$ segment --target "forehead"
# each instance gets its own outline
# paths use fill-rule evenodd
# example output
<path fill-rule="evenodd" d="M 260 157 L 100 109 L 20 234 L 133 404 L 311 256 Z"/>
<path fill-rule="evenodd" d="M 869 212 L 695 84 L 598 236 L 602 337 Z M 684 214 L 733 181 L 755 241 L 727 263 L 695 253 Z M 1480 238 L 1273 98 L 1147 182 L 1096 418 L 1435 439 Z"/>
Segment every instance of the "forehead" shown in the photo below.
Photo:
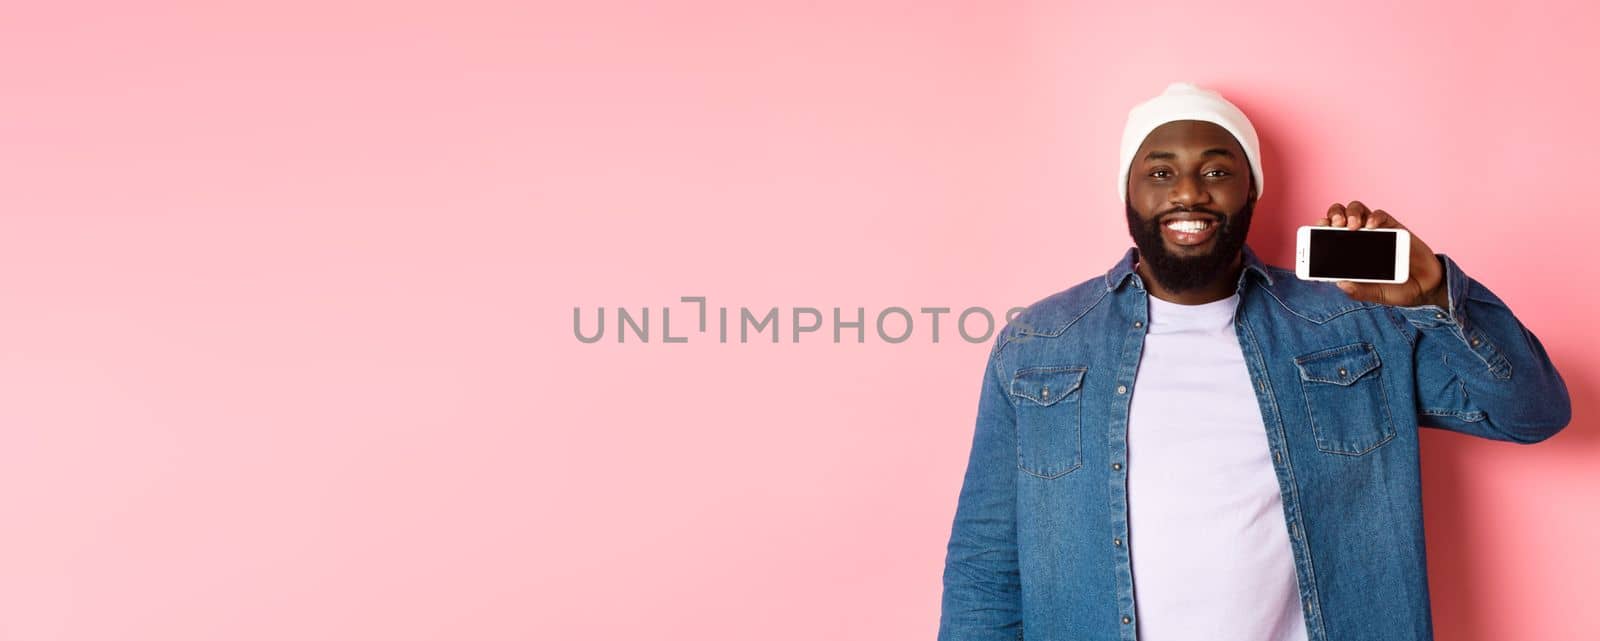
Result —
<path fill-rule="evenodd" d="M 1153 130 L 1142 143 L 1135 157 L 1136 161 L 1142 161 L 1150 152 L 1170 152 L 1182 157 L 1196 157 L 1206 150 L 1219 147 L 1230 150 L 1240 159 L 1244 159 L 1244 151 L 1235 138 L 1226 129 L 1212 122 L 1193 120 L 1181 120 L 1165 123 Z"/>

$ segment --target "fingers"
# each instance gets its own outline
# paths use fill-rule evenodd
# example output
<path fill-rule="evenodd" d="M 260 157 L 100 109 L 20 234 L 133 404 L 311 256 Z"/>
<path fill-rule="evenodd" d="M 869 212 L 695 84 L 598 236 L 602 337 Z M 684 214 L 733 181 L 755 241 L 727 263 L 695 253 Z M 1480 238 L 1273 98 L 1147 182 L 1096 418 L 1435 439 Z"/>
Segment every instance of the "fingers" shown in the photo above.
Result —
<path fill-rule="evenodd" d="M 1345 221 L 1339 225 L 1351 230 L 1356 230 L 1361 228 L 1364 222 L 1370 213 L 1367 207 L 1359 201 L 1352 201 L 1346 208 Z"/>
<path fill-rule="evenodd" d="M 1359 201 L 1352 201 L 1347 205 L 1336 203 L 1330 206 L 1325 216 L 1317 220 L 1316 226 L 1333 227 L 1342 227 L 1350 230 L 1384 228 L 1405 228 L 1386 211 L 1380 209 L 1372 210 Z"/>
<path fill-rule="evenodd" d="M 1387 213 L 1380 209 L 1371 211 L 1362 227 L 1365 229 L 1370 229 L 1388 226 L 1390 219 Z"/>
<path fill-rule="evenodd" d="M 1395 228 L 1406 229 L 1406 227 L 1386 212 L 1382 210 L 1375 210 L 1373 214 L 1380 214 L 1382 217 L 1382 223 L 1376 226 L 1378 227 L 1387 228 Z"/>
<path fill-rule="evenodd" d="M 1336 203 L 1330 206 L 1327 217 L 1329 223 L 1325 226 L 1343 227 L 1353 231 L 1360 228 L 1368 213 L 1366 206 L 1358 201 L 1352 201 L 1348 206 Z"/>

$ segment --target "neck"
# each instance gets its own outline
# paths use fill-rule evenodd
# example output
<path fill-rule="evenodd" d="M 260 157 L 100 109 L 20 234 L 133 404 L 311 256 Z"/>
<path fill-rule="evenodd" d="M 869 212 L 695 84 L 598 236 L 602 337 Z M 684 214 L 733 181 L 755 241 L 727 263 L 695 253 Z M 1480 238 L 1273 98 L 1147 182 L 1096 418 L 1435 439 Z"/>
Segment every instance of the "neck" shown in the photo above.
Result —
<path fill-rule="evenodd" d="M 1169 302 L 1187 305 L 1197 305 L 1213 302 L 1227 298 L 1236 293 L 1238 280 L 1243 270 L 1243 258 L 1241 252 L 1235 255 L 1228 268 L 1224 270 L 1211 282 L 1199 288 L 1177 292 L 1169 291 L 1155 279 L 1144 262 L 1140 260 L 1136 265 L 1135 270 L 1140 276 L 1150 294 Z"/>

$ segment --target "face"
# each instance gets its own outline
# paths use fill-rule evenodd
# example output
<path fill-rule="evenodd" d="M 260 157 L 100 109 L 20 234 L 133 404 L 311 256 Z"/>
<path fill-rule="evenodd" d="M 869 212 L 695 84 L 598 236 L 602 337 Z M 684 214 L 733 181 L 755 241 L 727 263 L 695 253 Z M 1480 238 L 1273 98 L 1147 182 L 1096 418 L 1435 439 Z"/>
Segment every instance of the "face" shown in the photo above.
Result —
<path fill-rule="evenodd" d="M 1139 258 L 1162 287 L 1174 293 L 1204 288 L 1227 274 L 1245 242 L 1256 198 L 1248 161 L 1241 146 L 1228 131 L 1211 122 L 1187 120 L 1165 123 L 1150 133 L 1130 164 L 1127 210 L 1128 229 L 1139 251 Z"/>

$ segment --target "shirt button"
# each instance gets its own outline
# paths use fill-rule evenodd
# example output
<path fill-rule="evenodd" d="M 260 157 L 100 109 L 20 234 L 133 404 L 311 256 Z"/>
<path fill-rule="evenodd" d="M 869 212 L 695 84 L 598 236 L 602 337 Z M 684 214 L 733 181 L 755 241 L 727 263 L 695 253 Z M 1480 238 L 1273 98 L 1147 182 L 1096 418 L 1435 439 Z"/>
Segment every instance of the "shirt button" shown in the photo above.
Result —
<path fill-rule="evenodd" d="M 1281 452 L 1277 450 L 1273 450 L 1273 455 L 1274 461 L 1281 463 Z"/>
<path fill-rule="evenodd" d="M 1436 312 L 1435 317 L 1439 319 L 1441 319 L 1445 318 L 1445 314 L 1442 312 Z"/>
<path fill-rule="evenodd" d="M 1470 340 L 1470 344 L 1473 346 L 1478 346 L 1480 343 L 1480 339 L 1476 337 L 1474 337 Z"/>
<path fill-rule="evenodd" d="M 1346 375 L 1347 371 L 1346 369 L 1341 367 L 1342 368 L 1338 368 L 1338 374 L 1341 378 L 1342 377 Z"/>
<path fill-rule="evenodd" d="M 1118 385 L 1116 389 L 1117 393 L 1120 394 L 1125 394 L 1126 390 L 1126 386 L 1122 385 Z"/>
<path fill-rule="evenodd" d="M 1041 394 L 1044 399 L 1048 399 L 1050 395 L 1050 391 L 1048 385 L 1042 388 Z"/>
<path fill-rule="evenodd" d="M 1112 467 L 1112 469 L 1116 471 L 1120 471 L 1122 469 L 1122 465 L 1119 463 L 1113 463 L 1111 467 Z"/>
<path fill-rule="evenodd" d="M 1134 321 L 1133 326 L 1137 328 L 1142 327 L 1143 324 L 1142 321 Z"/>
<path fill-rule="evenodd" d="M 1122 619 L 1122 623 L 1125 624 L 1130 624 L 1132 619 L 1131 618 L 1127 616 L 1123 616 Z"/>
<path fill-rule="evenodd" d="M 1114 541 L 1114 545 L 1119 547 L 1123 544 L 1120 538 L 1115 538 Z"/>

